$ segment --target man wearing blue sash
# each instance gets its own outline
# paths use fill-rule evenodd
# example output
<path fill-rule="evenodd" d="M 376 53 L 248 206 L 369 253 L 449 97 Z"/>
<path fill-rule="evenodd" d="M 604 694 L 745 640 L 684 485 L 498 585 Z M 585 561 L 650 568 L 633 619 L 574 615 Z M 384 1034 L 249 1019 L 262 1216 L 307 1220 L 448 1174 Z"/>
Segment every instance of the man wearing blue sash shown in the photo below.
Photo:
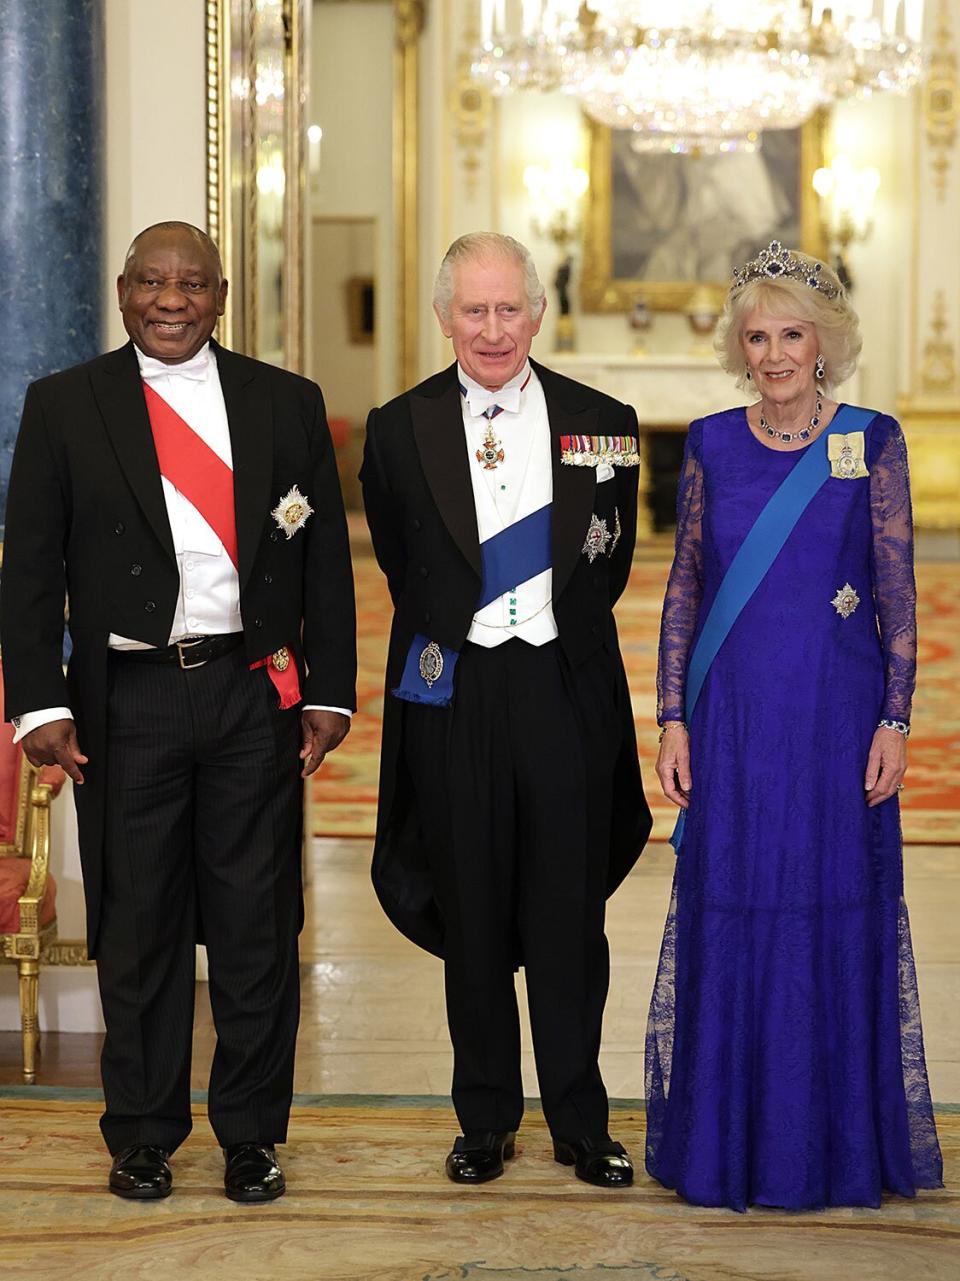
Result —
<path fill-rule="evenodd" d="M 608 1134 L 608 1101 L 597 1062 L 609 967 L 604 927 L 605 900 L 634 864 L 650 831 L 650 815 L 642 793 L 630 701 L 611 609 L 627 584 L 635 537 L 637 493 L 637 423 L 634 410 L 527 359 L 545 308 L 544 292 L 527 249 L 509 237 L 480 232 L 453 243 L 438 274 L 433 303 L 444 334 L 453 340 L 456 363 L 370 415 L 361 480 L 375 552 L 389 584 L 395 610 L 388 658 L 374 883 L 387 916 L 407 937 L 444 959 L 448 1018 L 454 1050 L 453 1100 L 462 1129 L 445 1166 L 452 1181 L 473 1185 L 501 1175 L 524 1110 L 514 969 L 524 966 L 541 1098 L 558 1160 L 598 1186 L 625 1186 L 633 1180 L 629 1157 Z"/>

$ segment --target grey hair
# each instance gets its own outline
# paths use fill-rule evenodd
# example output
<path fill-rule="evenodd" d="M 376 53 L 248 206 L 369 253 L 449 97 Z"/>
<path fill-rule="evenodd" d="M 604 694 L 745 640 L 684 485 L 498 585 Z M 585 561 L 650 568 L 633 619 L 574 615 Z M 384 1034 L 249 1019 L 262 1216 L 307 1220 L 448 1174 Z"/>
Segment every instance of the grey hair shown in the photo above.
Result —
<path fill-rule="evenodd" d="M 205 231 L 187 222 L 171 220 L 156 223 L 140 231 L 134 238 L 129 247 L 124 261 L 123 274 L 125 278 L 136 254 L 141 240 L 150 233 L 157 231 L 165 231 L 184 230 L 191 234 L 212 256 L 216 264 L 219 280 L 223 281 L 223 267 L 220 252 L 216 243 Z"/>
<path fill-rule="evenodd" d="M 838 289 L 834 299 L 800 281 L 783 277 L 772 279 L 756 279 L 728 293 L 714 338 L 714 347 L 722 368 L 735 377 L 738 388 L 747 386 L 747 365 L 741 342 L 744 323 L 750 312 L 758 308 L 776 317 L 794 317 L 812 323 L 816 332 L 825 369 L 824 387 L 832 388 L 846 381 L 855 371 L 862 345 L 858 316 L 836 274 L 825 264 L 820 263 L 820 276 Z M 819 260 L 795 251 L 795 257 L 812 268 Z"/>
<path fill-rule="evenodd" d="M 450 245 L 443 259 L 435 280 L 433 295 L 433 305 L 444 320 L 448 320 L 454 292 L 454 268 L 463 261 L 495 257 L 505 257 L 514 261 L 523 268 L 529 310 L 534 321 L 540 316 L 545 306 L 545 292 L 530 252 L 523 244 L 508 235 L 492 232 L 477 232 L 461 236 Z"/>

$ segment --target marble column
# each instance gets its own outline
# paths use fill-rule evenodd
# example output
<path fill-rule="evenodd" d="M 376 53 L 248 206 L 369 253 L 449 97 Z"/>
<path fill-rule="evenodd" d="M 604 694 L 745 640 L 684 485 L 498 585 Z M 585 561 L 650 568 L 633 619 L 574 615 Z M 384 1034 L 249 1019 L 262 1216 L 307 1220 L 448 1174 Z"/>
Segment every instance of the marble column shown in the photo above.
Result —
<path fill-rule="evenodd" d="M 0 367 L 0 512 L 4 506 L 11 459 L 25 388 L 31 380 L 92 357 L 102 349 L 103 238 L 105 215 L 103 165 L 105 56 L 103 0 L 0 0 L 0 309 L 3 319 L 3 352 Z"/>

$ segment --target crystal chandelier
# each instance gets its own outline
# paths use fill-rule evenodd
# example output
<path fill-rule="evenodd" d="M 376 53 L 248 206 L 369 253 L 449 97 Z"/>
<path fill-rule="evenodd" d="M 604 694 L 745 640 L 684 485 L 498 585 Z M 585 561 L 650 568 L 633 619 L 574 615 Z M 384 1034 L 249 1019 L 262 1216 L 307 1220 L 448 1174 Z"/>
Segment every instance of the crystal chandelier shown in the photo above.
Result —
<path fill-rule="evenodd" d="M 711 0 L 487 0 L 480 0 L 481 44 L 472 58 L 471 73 L 498 95 L 529 88 L 562 91 L 579 99 L 586 112 L 600 123 L 634 132 L 636 150 L 712 153 L 754 148 L 763 129 L 797 127 L 818 108 L 839 99 L 889 90 L 904 92 L 916 83 L 922 71 L 923 0 Z"/>

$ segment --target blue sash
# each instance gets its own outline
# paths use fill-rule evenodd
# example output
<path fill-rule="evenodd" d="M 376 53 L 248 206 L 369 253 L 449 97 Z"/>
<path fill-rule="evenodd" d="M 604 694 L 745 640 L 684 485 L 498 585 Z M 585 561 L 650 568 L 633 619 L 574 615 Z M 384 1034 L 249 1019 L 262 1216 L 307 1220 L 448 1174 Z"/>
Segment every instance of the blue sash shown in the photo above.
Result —
<path fill-rule="evenodd" d="M 844 404 L 838 410 L 826 432 L 808 448 L 771 497 L 748 532 L 726 571 L 689 661 L 686 680 L 685 721 L 690 726 L 694 710 L 710 667 L 733 626 L 766 575 L 807 507 L 831 474 L 827 450 L 827 437 L 832 434 L 865 431 L 877 415 L 874 411 Z M 686 811 L 681 809 L 670 843 L 679 851 L 682 840 Z"/>
<path fill-rule="evenodd" d="M 551 504 L 546 504 L 480 544 L 482 576 L 481 591 L 477 611 L 522 584 L 551 568 Z M 448 706 L 452 700 L 454 671 L 459 654 L 456 650 L 437 644 L 426 662 L 422 661 L 432 642 L 423 634 L 415 634 L 408 652 L 400 684 L 391 692 L 400 699 L 437 706 Z"/>

